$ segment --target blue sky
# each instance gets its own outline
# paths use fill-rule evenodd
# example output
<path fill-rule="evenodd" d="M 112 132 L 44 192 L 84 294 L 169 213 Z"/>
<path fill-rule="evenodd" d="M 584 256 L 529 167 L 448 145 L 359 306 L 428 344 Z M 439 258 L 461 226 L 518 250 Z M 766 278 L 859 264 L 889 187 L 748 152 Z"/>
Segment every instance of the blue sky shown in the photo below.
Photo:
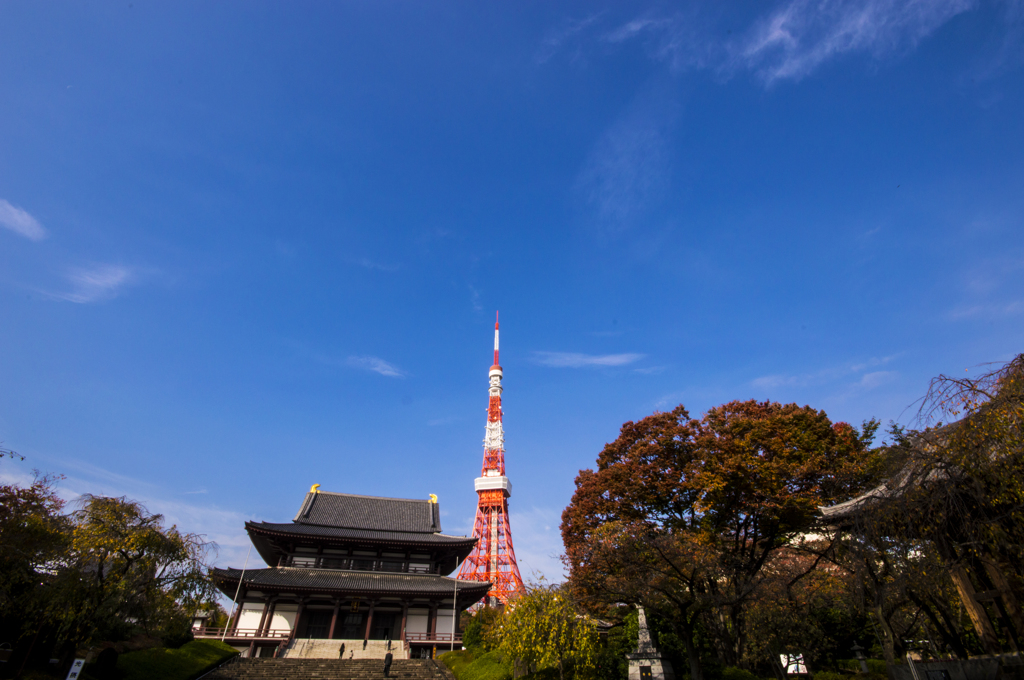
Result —
<path fill-rule="evenodd" d="M 32 469 L 65 474 L 61 493 L 127 494 L 221 544 L 219 564 L 239 566 L 245 554 L 244 519 L 287 521 L 313 482 L 330 491 L 423 498 L 438 493 L 448 533 L 471 532 L 482 447 L 494 311 L 501 310 L 506 440 L 514 539 L 524 576 L 539 571 L 558 579 L 558 522 L 580 468 L 589 467 L 623 422 L 683 403 L 695 414 L 728 400 L 754 398 L 809 404 L 854 424 L 871 417 L 908 423 L 930 377 L 1009 358 L 1024 349 L 1024 3 L 1019 0 L 784 0 L 772 3 L 261 3 L 0 2 L 0 441 L 27 459 L 0 465 L 4 477 L 24 481 Z"/>

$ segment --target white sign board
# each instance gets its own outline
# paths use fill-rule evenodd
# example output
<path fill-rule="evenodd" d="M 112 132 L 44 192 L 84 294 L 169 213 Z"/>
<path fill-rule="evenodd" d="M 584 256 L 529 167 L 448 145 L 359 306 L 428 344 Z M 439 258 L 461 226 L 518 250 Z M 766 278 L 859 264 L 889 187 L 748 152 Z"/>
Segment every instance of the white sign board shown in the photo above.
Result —
<path fill-rule="evenodd" d="M 75 659 L 71 667 L 67 676 L 66 680 L 78 680 L 81 674 L 81 672 L 85 663 L 85 659 Z"/>
<path fill-rule="evenodd" d="M 808 674 L 809 672 L 807 668 L 802 654 L 780 654 L 780 660 L 786 674 Z"/>

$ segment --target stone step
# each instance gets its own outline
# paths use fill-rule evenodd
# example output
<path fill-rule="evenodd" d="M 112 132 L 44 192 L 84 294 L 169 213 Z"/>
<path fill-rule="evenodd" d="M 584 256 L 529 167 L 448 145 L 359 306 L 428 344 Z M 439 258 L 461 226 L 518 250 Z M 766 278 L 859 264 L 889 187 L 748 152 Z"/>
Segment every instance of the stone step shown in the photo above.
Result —
<path fill-rule="evenodd" d="M 246 659 L 236 658 L 205 676 L 203 680 L 377 680 L 385 678 L 382 661 L 366 659 L 358 660 L 292 659 Z M 388 678 L 399 678 L 403 680 L 455 680 L 449 671 L 442 663 L 432 660 L 416 659 L 412 660 L 396 659 L 392 664 Z"/>

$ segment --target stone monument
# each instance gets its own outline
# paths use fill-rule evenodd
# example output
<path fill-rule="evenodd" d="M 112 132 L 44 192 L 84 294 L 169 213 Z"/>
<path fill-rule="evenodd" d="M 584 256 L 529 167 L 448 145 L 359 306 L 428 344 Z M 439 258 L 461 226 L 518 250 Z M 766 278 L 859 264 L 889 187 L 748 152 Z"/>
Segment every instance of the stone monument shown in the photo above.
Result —
<path fill-rule="evenodd" d="M 652 643 L 643 607 L 638 607 L 639 634 L 637 653 L 627 654 L 627 658 L 629 662 L 628 680 L 675 680 L 671 663 L 665 660 Z"/>

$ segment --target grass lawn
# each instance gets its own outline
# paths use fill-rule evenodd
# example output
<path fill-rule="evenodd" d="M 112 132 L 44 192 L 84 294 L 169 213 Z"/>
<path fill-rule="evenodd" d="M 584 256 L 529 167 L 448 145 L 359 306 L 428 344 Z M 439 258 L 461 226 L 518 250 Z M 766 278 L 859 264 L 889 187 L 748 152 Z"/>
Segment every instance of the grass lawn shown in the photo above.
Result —
<path fill-rule="evenodd" d="M 177 649 L 156 648 L 122 654 L 117 661 L 117 668 L 123 675 L 124 680 L 191 680 L 221 662 L 236 654 L 235 650 L 228 645 L 216 640 L 200 640 L 190 642 Z"/>

